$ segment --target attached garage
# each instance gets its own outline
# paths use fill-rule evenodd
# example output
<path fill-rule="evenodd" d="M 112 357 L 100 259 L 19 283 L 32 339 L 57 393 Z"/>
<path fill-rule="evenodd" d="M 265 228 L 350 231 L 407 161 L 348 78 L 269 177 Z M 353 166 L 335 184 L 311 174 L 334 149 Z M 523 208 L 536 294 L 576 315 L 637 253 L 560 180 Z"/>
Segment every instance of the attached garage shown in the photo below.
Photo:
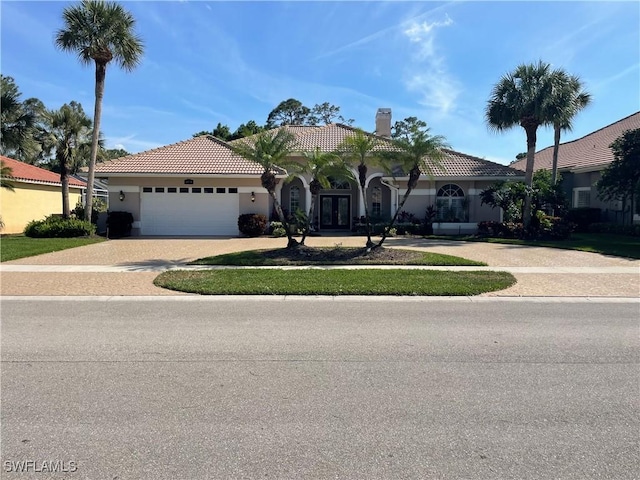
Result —
<path fill-rule="evenodd" d="M 213 187 L 172 187 L 157 186 L 143 188 L 141 193 L 140 216 L 140 234 L 145 235 L 172 236 L 238 236 L 237 220 L 239 213 L 239 197 L 237 188 Z"/>

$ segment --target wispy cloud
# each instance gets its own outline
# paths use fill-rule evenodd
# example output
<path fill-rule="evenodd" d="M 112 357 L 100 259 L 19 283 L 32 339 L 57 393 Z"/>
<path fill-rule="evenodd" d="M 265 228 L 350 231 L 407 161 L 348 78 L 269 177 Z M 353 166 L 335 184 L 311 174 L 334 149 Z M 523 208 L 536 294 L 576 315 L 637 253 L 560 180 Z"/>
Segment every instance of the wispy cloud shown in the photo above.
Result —
<path fill-rule="evenodd" d="M 460 91 L 460 84 L 448 71 L 445 57 L 440 54 L 436 42 L 436 33 L 438 29 L 449 27 L 455 22 L 445 13 L 445 19 L 438 21 L 424 21 L 420 22 L 413 20 L 406 23 L 402 32 L 413 48 L 412 56 L 414 61 L 407 68 L 405 79 L 405 85 L 408 90 L 419 95 L 419 104 L 434 110 L 440 114 L 447 114 L 455 108 L 455 103 Z"/>
<path fill-rule="evenodd" d="M 403 29 L 405 25 L 405 22 L 401 22 L 384 28 L 329 51 L 323 53 L 315 57 L 314 60 L 326 58 L 363 46 L 381 38 L 387 38 L 393 33 Z M 415 19 L 417 20 L 431 14 L 441 10 L 449 4 L 454 2 L 449 2 L 449 3 L 436 7 L 420 14 Z M 388 6 L 385 2 L 382 6 Z"/>
<path fill-rule="evenodd" d="M 635 71 L 640 69 L 640 63 L 636 63 L 628 67 L 621 71 L 607 77 L 597 82 L 593 85 L 594 90 L 598 90 L 605 86 L 618 80 L 626 76 Z"/>
<path fill-rule="evenodd" d="M 106 144 L 108 148 L 121 148 L 130 152 L 137 152 L 157 148 L 163 145 L 162 143 L 155 142 L 139 139 L 136 138 L 136 134 L 132 134 L 127 136 L 113 137 L 106 137 Z"/>

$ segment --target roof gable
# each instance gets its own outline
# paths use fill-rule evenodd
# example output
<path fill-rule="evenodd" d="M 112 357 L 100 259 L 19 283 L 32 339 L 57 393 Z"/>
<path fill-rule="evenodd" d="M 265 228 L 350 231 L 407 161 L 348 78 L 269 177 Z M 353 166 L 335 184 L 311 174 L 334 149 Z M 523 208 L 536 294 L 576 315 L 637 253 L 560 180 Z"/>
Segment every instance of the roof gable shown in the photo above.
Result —
<path fill-rule="evenodd" d="M 61 186 L 60 175 L 51 171 L 4 156 L 0 156 L 5 165 L 11 168 L 12 172 L 11 180 L 26 182 L 40 183 L 44 184 L 57 185 Z M 86 188 L 86 183 L 69 176 L 69 185 L 75 187 Z"/>
<path fill-rule="evenodd" d="M 604 168 L 615 159 L 609 146 L 627 130 L 640 129 L 640 111 L 631 115 L 611 124 L 601 128 L 578 139 L 560 144 L 558 152 L 558 169 L 563 170 L 569 170 L 587 168 Z M 552 166 L 553 154 L 553 145 L 536 152 L 535 156 L 534 171 L 542 169 L 550 170 Z M 526 158 L 510 164 L 512 168 L 526 169 Z"/>

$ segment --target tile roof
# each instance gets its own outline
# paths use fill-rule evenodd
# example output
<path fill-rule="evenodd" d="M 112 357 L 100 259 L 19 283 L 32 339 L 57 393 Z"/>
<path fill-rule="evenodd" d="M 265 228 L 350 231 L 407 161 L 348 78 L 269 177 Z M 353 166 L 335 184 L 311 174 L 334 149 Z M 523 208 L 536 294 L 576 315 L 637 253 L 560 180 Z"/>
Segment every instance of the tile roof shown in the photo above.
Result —
<path fill-rule="evenodd" d="M 60 174 L 32 165 L 4 156 L 0 156 L 0 158 L 4 164 L 12 169 L 12 174 L 11 179 L 16 181 L 33 182 L 54 185 L 61 185 Z M 71 177 L 69 177 L 69 186 L 78 187 L 86 188 L 86 183 Z"/>
<path fill-rule="evenodd" d="M 101 163 L 96 166 L 96 174 L 120 173 L 143 174 L 203 174 L 214 175 L 253 174 L 260 175 L 263 171 L 262 167 L 233 153 L 228 144 L 212 136 L 204 135 L 184 141 Z"/>
<path fill-rule="evenodd" d="M 447 149 L 445 149 L 445 158 L 437 165 L 427 160 L 427 164 L 431 169 L 431 174 L 435 176 L 452 177 L 523 177 L 525 173 L 524 171 L 462 153 Z M 423 173 L 428 174 L 427 169 L 423 169 Z"/>
<path fill-rule="evenodd" d="M 231 145 L 240 142 L 251 141 L 253 135 L 227 143 L 212 136 L 203 136 L 103 163 L 96 167 L 96 174 L 118 173 L 123 174 L 220 174 L 261 174 L 263 170 L 259 165 L 244 159 L 232 152 Z M 481 176 L 520 177 L 524 172 L 492 162 L 451 150 L 446 150 L 446 158 L 439 167 L 434 168 L 434 175 L 450 177 Z M 298 152 L 307 151 L 318 147 L 323 151 L 335 151 L 344 139 L 355 134 L 356 128 L 340 124 L 330 124 L 322 126 L 289 126 L 277 127 L 289 130 L 295 136 Z M 389 140 L 379 136 L 381 141 L 379 150 L 392 150 L 393 146 Z"/>
<path fill-rule="evenodd" d="M 640 128 L 640 111 L 573 141 L 559 144 L 558 163 L 558 169 L 566 170 L 605 166 L 613 161 L 613 154 L 609 147 L 614 140 L 627 130 Z M 552 167 L 553 145 L 535 153 L 534 170 L 545 169 L 550 170 Z M 511 164 L 511 167 L 524 170 L 526 166 L 526 158 Z"/>

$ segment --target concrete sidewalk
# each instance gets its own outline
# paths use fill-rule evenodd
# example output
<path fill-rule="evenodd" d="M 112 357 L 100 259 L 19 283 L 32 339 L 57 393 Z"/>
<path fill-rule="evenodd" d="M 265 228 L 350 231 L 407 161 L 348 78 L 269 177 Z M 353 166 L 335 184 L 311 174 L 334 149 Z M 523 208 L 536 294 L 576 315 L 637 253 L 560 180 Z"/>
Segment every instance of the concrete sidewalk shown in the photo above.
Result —
<path fill-rule="evenodd" d="M 212 267 L 186 266 L 188 262 L 199 258 L 237 251 L 285 246 L 286 239 L 204 238 L 172 239 L 156 238 L 130 238 L 105 242 L 0 264 L 0 293 L 5 296 L 42 295 L 84 296 L 89 295 L 109 296 L 132 295 L 186 295 L 181 293 L 165 290 L 153 285 L 153 279 L 163 270 L 181 268 L 199 269 Z M 390 247 L 408 248 L 458 256 L 487 263 L 490 267 L 425 267 L 447 271 L 485 269 L 507 271 L 516 276 L 517 284 L 505 290 L 484 294 L 484 296 L 617 297 L 640 298 L 640 261 L 576 251 L 514 245 L 399 238 L 390 238 L 386 244 Z M 363 246 L 363 237 L 339 237 L 310 237 L 306 243 L 311 246 Z M 395 266 L 370 266 L 369 268 L 399 268 Z"/>

